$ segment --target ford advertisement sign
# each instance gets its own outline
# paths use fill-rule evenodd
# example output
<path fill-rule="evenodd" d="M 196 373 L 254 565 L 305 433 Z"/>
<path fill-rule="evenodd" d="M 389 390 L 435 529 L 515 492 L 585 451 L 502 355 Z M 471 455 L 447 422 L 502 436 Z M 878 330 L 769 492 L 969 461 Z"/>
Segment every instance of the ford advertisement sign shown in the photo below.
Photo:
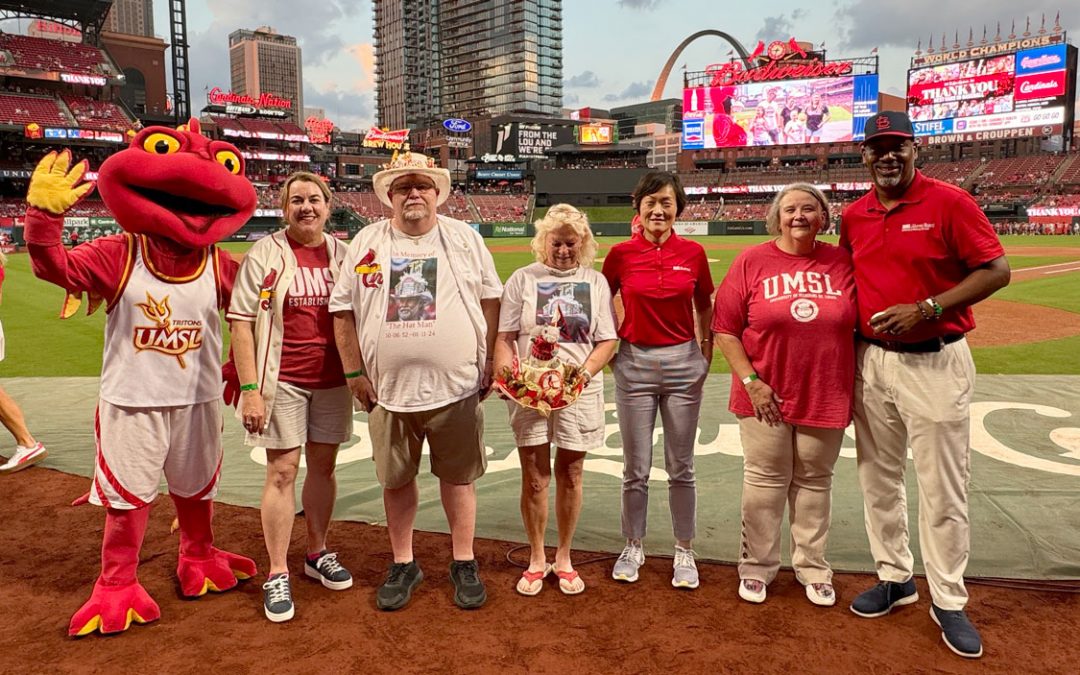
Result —
<path fill-rule="evenodd" d="M 445 119 L 443 123 L 444 128 L 452 132 L 466 133 L 472 130 L 472 124 L 464 119 L 456 118 Z"/>

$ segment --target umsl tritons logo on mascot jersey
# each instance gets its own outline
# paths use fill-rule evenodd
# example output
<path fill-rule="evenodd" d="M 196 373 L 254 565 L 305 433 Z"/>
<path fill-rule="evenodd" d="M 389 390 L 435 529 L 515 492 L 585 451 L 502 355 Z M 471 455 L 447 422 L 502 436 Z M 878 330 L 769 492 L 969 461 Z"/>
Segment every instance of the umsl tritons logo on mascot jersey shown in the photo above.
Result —
<path fill-rule="evenodd" d="M 198 320 L 172 320 L 168 295 L 158 302 L 147 292 L 147 302 L 136 304 L 147 319 L 154 322 L 154 326 L 134 326 L 133 342 L 137 352 L 149 350 L 175 357 L 182 369 L 187 367 L 183 356 L 188 352 L 200 349 L 203 343 L 203 323 Z"/>

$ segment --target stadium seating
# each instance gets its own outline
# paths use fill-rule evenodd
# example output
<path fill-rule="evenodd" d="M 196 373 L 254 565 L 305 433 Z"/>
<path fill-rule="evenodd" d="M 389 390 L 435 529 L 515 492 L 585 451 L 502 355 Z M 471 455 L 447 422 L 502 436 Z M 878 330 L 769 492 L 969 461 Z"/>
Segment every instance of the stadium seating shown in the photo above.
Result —
<path fill-rule="evenodd" d="M 1007 186 L 1040 186 L 1045 184 L 1062 163 L 1063 157 L 1059 155 L 1031 155 L 1033 156 L 1015 157 L 990 160 L 979 178 L 979 187 L 983 189 Z"/>
<path fill-rule="evenodd" d="M 926 176 L 961 186 L 982 163 L 978 160 L 965 160 L 957 162 L 936 162 L 924 164 L 920 169 Z"/>
<path fill-rule="evenodd" d="M 525 210 L 528 203 L 528 195 L 521 194 L 488 195 L 470 195 L 470 199 L 477 210 L 483 222 L 523 222 L 525 217 Z"/>
<path fill-rule="evenodd" d="M 67 127 L 72 125 L 72 120 L 67 117 L 56 99 L 50 97 L 3 93 L 0 96 L 0 124 L 14 124 L 23 125 L 35 122 L 43 126 L 58 126 Z"/>
<path fill-rule="evenodd" d="M 708 199 L 703 200 L 692 196 L 678 220 L 701 221 L 708 221 L 714 219 L 720 206 L 720 200 Z"/>
<path fill-rule="evenodd" d="M 104 130 L 123 132 L 133 128 L 134 124 L 119 106 L 112 102 L 106 101 L 99 101 L 86 97 L 70 95 L 63 95 L 63 99 L 74 116 L 80 128 Z"/>
<path fill-rule="evenodd" d="M 10 53 L 15 65 L 22 68 L 83 74 L 91 74 L 111 76 L 113 71 L 107 64 L 100 50 L 89 45 L 12 34 L 0 33 L 0 50 Z"/>

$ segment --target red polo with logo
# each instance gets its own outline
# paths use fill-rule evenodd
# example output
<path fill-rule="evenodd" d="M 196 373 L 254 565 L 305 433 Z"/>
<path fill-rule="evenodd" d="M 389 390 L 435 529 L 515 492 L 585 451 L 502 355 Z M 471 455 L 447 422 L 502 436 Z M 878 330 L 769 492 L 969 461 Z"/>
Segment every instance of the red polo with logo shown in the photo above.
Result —
<path fill-rule="evenodd" d="M 852 252 L 859 317 L 858 330 L 864 337 L 882 339 L 868 326 L 871 315 L 897 304 L 914 303 L 942 293 L 957 285 L 975 269 L 1005 253 L 988 220 L 972 197 L 961 188 L 927 177 L 916 171 L 912 183 L 896 205 L 888 211 L 882 206 L 874 188 L 843 211 L 840 244 Z M 976 327 L 971 308 L 946 309 L 940 320 L 920 323 L 906 334 L 889 338 L 894 341 L 919 342 L 948 334 L 965 333 Z"/>
<path fill-rule="evenodd" d="M 648 241 L 640 232 L 612 247 L 604 261 L 602 272 L 609 284 L 613 295 L 621 291 L 624 316 L 618 331 L 619 337 L 636 345 L 651 346 L 669 346 L 695 340 L 694 300 L 703 306 L 709 306 L 714 287 L 704 249 L 699 243 L 682 238 L 672 232 L 667 240 L 660 245 Z"/>

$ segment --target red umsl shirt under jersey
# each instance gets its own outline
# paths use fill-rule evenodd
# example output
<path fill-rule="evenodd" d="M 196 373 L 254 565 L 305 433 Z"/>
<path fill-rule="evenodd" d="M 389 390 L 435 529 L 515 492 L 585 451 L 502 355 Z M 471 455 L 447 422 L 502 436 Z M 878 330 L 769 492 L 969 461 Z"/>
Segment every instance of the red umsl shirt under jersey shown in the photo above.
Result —
<path fill-rule="evenodd" d="M 842 219 L 840 245 L 852 252 L 859 313 L 858 330 L 863 336 L 880 339 L 868 325 L 871 316 L 896 304 L 914 303 L 942 293 L 957 285 L 975 269 L 1003 255 L 1004 251 L 988 220 L 972 197 L 961 188 L 927 177 L 917 171 L 913 181 L 899 202 L 889 211 L 883 208 L 874 189 L 844 209 Z M 904 342 L 918 342 L 949 334 L 967 333 L 976 327 L 970 306 L 946 310 L 939 321 L 918 323 L 909 333 L 889 339 Z"/>
<path fill-rule="evenodd" d="M 333 283 L 326 246 L 322 241 L 315 247 L 306 247 L 287 237 L 291 249 L 297 259 L 297 269 L 291 285 L 286 294 L 283 311 L 283 340 L 279 379 L 307 389 L 324 389 L 345 385 L 343 370 L 333 337 L 333 319 L 328 310 L 329 299 L 333 289 Z"/>
<path fill-rule="evenodd" d="M 620 291 L 624 314 L 618 331 L 619 337 L 636 345 L 653 346 L 671 346 L 695 339 L 694 300 L 706 306 L 710 302 L 714 287 L 704 249 L 699 243 L 682 238 L 672 232 L 667 240 L 658 245 L 648 241 L 641 233 L 635 233 L 630 239 L 614 245 L 605 258 L 602 271 L 609 284 L 613 296 Z"/>
<path fill-rule="evenodd" d="M 784 401 L 779 405 L 785 423 L 826 428 L 846 428 L 851 418 L 854 377 L 854 326 L 856 319 L 853 271 L 848 251 L 819 241 L 809 256 L 788 255 L 772 241 L 748 248 L 736 258 L 726 275 L 717 294 L 711 330 L 739 338 L 756 373 Z M 733 373 L 729 409 L 737 415 L 752 416 L 755 410 L 743 383 Z"/>

